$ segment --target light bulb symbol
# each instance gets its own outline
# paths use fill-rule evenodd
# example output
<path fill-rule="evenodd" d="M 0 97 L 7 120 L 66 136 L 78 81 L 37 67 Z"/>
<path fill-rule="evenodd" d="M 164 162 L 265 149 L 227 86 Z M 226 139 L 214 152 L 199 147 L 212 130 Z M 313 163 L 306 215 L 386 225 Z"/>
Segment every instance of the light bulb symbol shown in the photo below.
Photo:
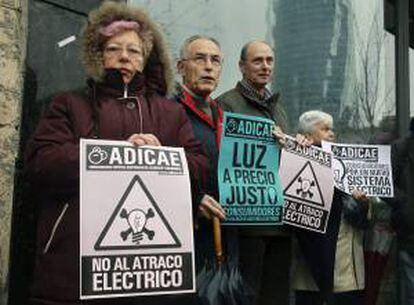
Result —
<path fill-rule="evenodd" d="M 316 185 L 315 182 L 305 178 L 299 177 L 297 181 L 300 183 L 300 187 L 298 188 L 297 188 L 296 192 L 298 195 L 300 194 L 302 198 L 306 198 L 308 195 L 311 199 L 314 195 L 311 189 Z"/>
<path fill-rule="evenodd" d="M 128 213 L 126 209 L 123 209 L 120 214 L 120 217 L 126 219 L 128 223 L 129 227 L 127 230 L 121 232 L 120 235 L 123 241 L 127 239 L 130 234 L 132 234 L 132 241 L 137 244 L 144 239 L 144 233 L 151 241 L 155 234 L 155 232 L 146 228 L 147 220 L 150 218 L 154 217 L 154 213 L 152 209 L 148 209 L 147 213 L 140 209 L 133 209 Z"/>

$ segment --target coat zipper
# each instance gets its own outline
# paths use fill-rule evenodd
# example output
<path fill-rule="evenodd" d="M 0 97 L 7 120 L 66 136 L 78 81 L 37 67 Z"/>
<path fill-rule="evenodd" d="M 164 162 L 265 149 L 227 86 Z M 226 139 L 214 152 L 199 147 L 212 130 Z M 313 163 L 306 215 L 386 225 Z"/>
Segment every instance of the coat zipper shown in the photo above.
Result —
<path fill-rule="evenodd" d="M 137 104 L 138 109 L 139 121 L 139 133 L 143 133 L 143 121 L 142 110 L 141 101 L 139 97 L 137 96 L 129 96 L 128 88 L 128 84 L 124 84 L 123 97 L 117 99 L 124 100 L 131 99 L 135 99 Z"/>
<path fill-rule="evenodd" d="M 49 238 L 43 250 L 43 254 L 46 254 L 49 250 L 51 244 L 54 238 L 56 231 L 64 216 L 69 205 L 70 204 L 66 203 L 65 204 L 59 216 L 55 222 L 55 223 L 49 236 Z"/>
<path fill-rule="evenodd" d="M 127 99 L 128 97 L 128 86 L 126 83 L 124 86 L 124 90 L 123 99 Z"/>

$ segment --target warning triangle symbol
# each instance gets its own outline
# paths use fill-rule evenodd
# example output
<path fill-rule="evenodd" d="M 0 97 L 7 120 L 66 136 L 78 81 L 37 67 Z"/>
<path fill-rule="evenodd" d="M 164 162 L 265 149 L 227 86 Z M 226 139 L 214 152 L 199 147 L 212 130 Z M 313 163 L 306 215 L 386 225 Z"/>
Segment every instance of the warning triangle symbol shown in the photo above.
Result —
<path fill-rule="evenodd" d="M 310 161 L 307 161 L 305 164 L 284 190 L 284 196 L 288 197 L 306 202 L 315 205 L 324 207 L 325 205 L 321 190 L 313 168 Z"/>
<path fill-rule="evenodd" d="M 125 191 L 94 245 L 95 250 L 117 250 L 140 249 L 148 249 L 171 248 L 181 247 L 181 243 L 161 210 L 139 175 L 135 175 Z"/>

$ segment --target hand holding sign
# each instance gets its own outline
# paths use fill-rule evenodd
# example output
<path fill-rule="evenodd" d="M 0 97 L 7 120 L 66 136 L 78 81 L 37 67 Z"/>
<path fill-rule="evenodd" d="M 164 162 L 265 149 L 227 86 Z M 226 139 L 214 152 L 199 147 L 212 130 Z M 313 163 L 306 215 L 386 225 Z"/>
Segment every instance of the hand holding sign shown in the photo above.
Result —
<path fill-rule="evenodd" d="M 203 216 L 208 219 L 212 219 L 213 217 L 217 217 L 222 220 L 226 219 L 225 218 L 225 212 L 221 205 L 212 197 L 206 194 L 205 194 L 202 199 L 199 208 L 199 213 Z"/>
<path fill-rule="evenodd" d="M 272 131 L 273 135 L 281 146 L 284 147 L 286 143 L 286 135 L 280 127 L 275 125 Z M 314 142 L 303 135 L 299 133 L 297 133 L 295 137 L 295 139 L 299 144 L 300 145 L 308 147 L 312 145 L 313 143 Z"/>
<path fill-rule="evenodd" d="M 359 190 L 354 190 L 352 193 L 353 198 L 358 202 L 361 203 L 364 210 L 367 210 L 368 208 L 369 199 L 368 198 L 364 192 Z"/>
<path fill-rule="evenodd" d="M 298 143 L 300 145 L 308 147 L 312 145 L 313 143 L 314 142 L 303 135 L 304 134 L 297 133 L 295 137 L 295 139 Z"/>
<path fill-rule="evenodd" d="M 139 133 L 141 134 L 134 134 L 130 136 L 127 140 L 129 142 L 135 145 L 136 146 L 150 145 L 153 146 L 162 146 L 159 140 L 155 135 L 151 134 L 145 134 Z"/>

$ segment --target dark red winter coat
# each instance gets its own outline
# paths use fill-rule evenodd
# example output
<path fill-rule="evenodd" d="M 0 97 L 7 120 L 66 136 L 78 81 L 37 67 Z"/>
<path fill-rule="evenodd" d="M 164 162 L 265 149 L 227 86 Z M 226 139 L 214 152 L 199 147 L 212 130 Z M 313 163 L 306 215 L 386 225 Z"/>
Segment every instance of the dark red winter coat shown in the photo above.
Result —
<path fill-rule="evenodd" d="M 118 140 L 125 140 L 134 133 L 153 133 L 164 146 L 184 147 L 187 155 L 190 171 L 194 177 L 208 166 L 206 158 L 202 153 L 200 145 L 193 135 L 191 124 L 181 106 L 153 92 L 149 94 L 146 90 L 144 75 L 140 74 L 135 77 L 128 88 L 123 86 L 121 75 L 116 71 L 109 71 L 103 83 L 90 82 L 89 89 L 85 92 L 73 92 L 61 94 L 54 99 L 27 146 L 26 159 L 26 170 L 32 186 L 36 189 L 35 203 L 39 212 L 38 218 L 36 260 L 31 298 L 32 302 L 40 304 L 78 304 L 79 285 L 79 138 L 96 138 Z M 99 300 L 96 304 L 107 304 Z M 123 98 L 124 95 L 137 98 Z"/>
<path fill-rule="evenodd" d="M 208 160 L 202 152 L 200 144 L 193 135 L 192 127 L 183 108 L 175 102 L 163 97 L 174 87 L 171 65 L 161 32 L 145 13 L 138 9 L 119 4 L 105 3 L 100 9 L 89 16 L 87 26 L 83 34 L 83 61 L 90 80 L 86 90 L 61 94 L 54 98 L 27 146 L 25 157 L 25 169 L 34 193 L 32 201 L 36 206 L 38 213 L 35 267 L 30 298 L 31 304 L 54 305 L 95 304 L 103 305 L 116 304 L 195 304 L 194 299 L 187 295 L 127 298 L 87 301 L 79 301 L 79 138 L 97 138 L 113 140 L 125 140 L 135 133 L 150 133 L 155 135 L 164 146 L 184 147 L 188 161 L 192 182 L 198 179 L 199 173 L 208 171 Z M 119 19 L 136 21 L 153 32 L 153 47 L 146 62 L 143 73 L 137 74 L 129 85 L 125 86 L 118 71 L 104 69 L 101 54 L 102 43 L 99 39 L 99 29 L 113 21 Z"/>

